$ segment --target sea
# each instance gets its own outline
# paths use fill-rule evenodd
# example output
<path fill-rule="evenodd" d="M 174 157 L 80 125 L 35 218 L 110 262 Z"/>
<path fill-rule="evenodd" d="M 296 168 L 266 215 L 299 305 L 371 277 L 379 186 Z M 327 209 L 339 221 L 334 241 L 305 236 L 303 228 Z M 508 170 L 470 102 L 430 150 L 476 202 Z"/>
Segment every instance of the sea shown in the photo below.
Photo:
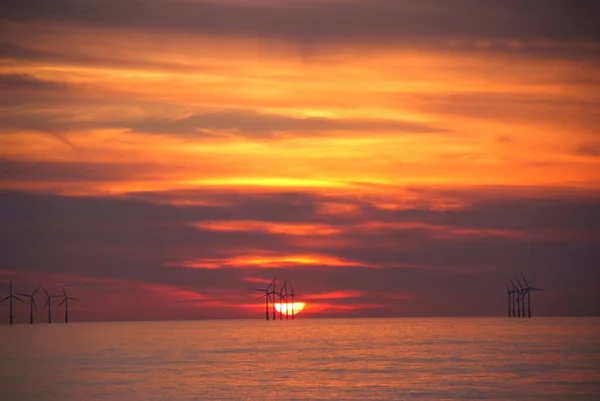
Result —
<path fill-rule="evenodd" d="M 0 325 L 0 400 L 129 400 L 425 400 L 600 400 L 600 317 L 535 318 L 369 318 L 333 319 L 300 317 L 294 320 L 227 320 L 43 324 Z"/>

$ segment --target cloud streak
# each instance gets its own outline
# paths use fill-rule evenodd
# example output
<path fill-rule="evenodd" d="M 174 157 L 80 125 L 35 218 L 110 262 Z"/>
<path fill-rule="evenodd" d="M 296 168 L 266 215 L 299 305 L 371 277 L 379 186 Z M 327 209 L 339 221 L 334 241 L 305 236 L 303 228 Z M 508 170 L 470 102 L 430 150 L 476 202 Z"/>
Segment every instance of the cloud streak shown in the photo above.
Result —
<path fill-rule="evenodd" d="M 55 0 L 49 1 L 28 0 L 4 3 L 1 10 L 5 18 L 20 21 L 42 20 L 125 29 L 152 29 L 218 35 L 254 36 L 298 40 L 335 40 L 340 41 L 357 40 L 413 40 L 420 37 L 433 38 L 447 37 L 505 39 L 523 38 L 564 39 L 596 39 L 600 32 L 591 15 L 598 5 L 593 1 L 570 2 L 562 0 L 521 2 L 517 1 L 491 1 L 483 3 L 473 0 L 455 0 L 441 4 L 430 0 L 417 2 L 380 0 L 367 2 L 351 1 L 290 1 L 275 3 L 267 1 L 241 2 L 185 1 L 172 2 L 153 0 L 144 2 L 91 0 L 84 5 L 74 0 Z"/>

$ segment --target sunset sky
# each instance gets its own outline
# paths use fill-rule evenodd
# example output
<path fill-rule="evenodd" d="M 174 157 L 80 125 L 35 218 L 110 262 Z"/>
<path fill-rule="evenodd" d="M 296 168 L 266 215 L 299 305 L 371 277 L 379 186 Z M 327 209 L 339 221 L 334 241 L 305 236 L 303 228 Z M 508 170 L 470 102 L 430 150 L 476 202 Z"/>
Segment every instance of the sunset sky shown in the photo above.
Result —
<path fill-rule="evenodd" d="M 31 292 L 40 282 L 57 295 L 61 285 L 80 302 L 69 303 L 72 320 L 264 318 L 264 304 L 250 288 L 267 286 L 273 277 L 288 279 L 307 306 L 302 317 L 397 316 L 501 316 L 506 314 L 505 281 L 523 271 L 532 285 L 548 289 L 532 295 L 533 315 L 600 315 L 600 41 L 599 6 L 596 0 L 295 0 L 10 0 L 0 3 L 0 299 L 7 295 L 10 277 L 17 292 Z M 17 322 L 27 321 L 27 306 L 18 304 L 15 310 Z M 0 304 L 0 323 L 7 323 L 8 304 Z"/>

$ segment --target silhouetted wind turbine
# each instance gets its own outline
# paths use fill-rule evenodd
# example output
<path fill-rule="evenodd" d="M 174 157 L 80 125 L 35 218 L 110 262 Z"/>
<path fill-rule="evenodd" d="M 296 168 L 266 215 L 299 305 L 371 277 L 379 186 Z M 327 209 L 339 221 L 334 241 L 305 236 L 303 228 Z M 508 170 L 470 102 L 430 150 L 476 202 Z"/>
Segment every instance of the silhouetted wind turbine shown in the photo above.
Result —
<path fill-rule="evenodd" d="M 255 288 L 251 290 L 265 292 L 265 295 L 264 295 L 259 298 L 265 297 L 265 315 L 267 322 L 269 319 L 269 300 L 270 294 L 269 290 L 273 284 L 273 280 L 266 289 L 257 289 Z"/>
<path fill-rule="evenodd" d="M 284 288 L 287 288 L 287 280 L 285 280 L 280 290 L 277 294 L 279 297 L 279 306 L 280 304 L 279 311 L 279 317 L 281 321 L 282 319 L 283 313 L 282 308 L 283 310 L 283 306 L 282 301 L 284 298 L 283 292 Z M 286 305 L 286 310 L 287 308 L 287 303 Z"/>
<path fill-rule="evenodd" d="M 0 302 L 1 303 L 7 300 L 9 300 L 9 311 L 10 309 L 9 316 L 9 324 L 12 325 L 13 323 L 13 299 L 15 299 L 19 301 L 24 303 L 24 301 L 23 301 L 12 293 L 12 279 L 10 279 L 9 282 L 9 295 L 4 298 Z"/>
<path fill-rule="evenodd" d="M 545 289 L 530 287 L 523 273 L 521 271 L 521 275 L 524 281 L 526 286 L 525 288 L 527 292 L 528 300 L 528 317 L 531 318 L 531 304 L 530 306 L 531 301 L 530 294 L 531 296 L 531 291 L 545 291 Z"/>
<path fill-rule="evenodd" d="M 518 288 L 513 281 L 509 279 L 509 281 L 511 284 L 513 288 L 513 294 L 512 313 L 512 317 L 516 317 L 515 308 L 515 299 L 516 301 L 516 310 L 518 314 L 518 317 L 520 317 L 520 313 L 519 302 L 520 292 Z M 514 296 L 516 293 L 517 297 Z"/>
<path fill-rule="evenodd" d="M 285 315 L 287 321 L 289 318 L 289 307 L 288 298 L 287 283 L 287 279 L 284 283 L 280 292 L 280 312 L 281 312 L 281 300 L 282 298 L 285 303 L 286 307 Z M 281 313 L 280 313 L 280 317 L 281 317 Z M 284 293 L 285 290 L 285 295 Z"/>
<path fill-rule="evenodd" d="M 68 297 L 65 290 L 63 286 L 61 284 L 61 288 L 63 293 L 63 299 L 59 305 L 58 304 L 57 310 L 64 302 L 65 306 L 65 323 L 68 323 L 68 300 L 73 300 L 78 301 L 78 299 L 73 297 Z"/>
<path fill-rule="evenodd" d="M 17 294 L 24 297 L 28 297 L 30 300 L 30 324 L 33 324 L 34 309 L 37 310 L 34 297 L 37 292 L 41 287 L 41 285 L 39 285 L 31 294 L 19 293 Z"/>
<path fill-rule="evenodd" d="M 272 282 L 272 286 L 273 290 L 269 293 L 272 295 L 272 318 L 274 322 L 276 319 L 275 299 L 275 295 L 277 294 L 276 289 L 276 277 L 275 277 Z"/>
<path fill-rule="evenodd" d="M 507 290 L 506 294 L 508 295 L 508 316 L 510 319 L 511 315 L 511 297 L 514 293 L 514 290 L 509 289 L 508 285 L 509 284 L 505 283 Z M 514 305 L 514 302 L 513 303 Z"/>
<path fill-rule="evenodd" d="M 290 293 L 292 305 L 292 319 L 295 319 L 295 296 L 298 295 L 303 295 L 301 294 L 295 294 L 293 288 L 291 284 L 290 285 Z"/>
<path fill-rule="evenodd" d="M 527 292 L 527 290 L 523 287 L 518 278 L 519 277 L 515 277 L 516 280 L 521 291 L 520 295 L 521 299 L 521 309 L 522 307 L 521 313 L 521 317 L 524 318 L 525 318 L 525 295 Z"/>
<path fill-rule="evenodd" d="M 48 323 L 51 324 L 51 299 L 54 298 L 60 297 L 60 295 L 50 295 L 47 291 L 43 285 L 41 285 L 42 290 L 44 291 L 47 297 L 47 299 L 44 305 L 44 310 L 47 306 L 48 308 Z"/>

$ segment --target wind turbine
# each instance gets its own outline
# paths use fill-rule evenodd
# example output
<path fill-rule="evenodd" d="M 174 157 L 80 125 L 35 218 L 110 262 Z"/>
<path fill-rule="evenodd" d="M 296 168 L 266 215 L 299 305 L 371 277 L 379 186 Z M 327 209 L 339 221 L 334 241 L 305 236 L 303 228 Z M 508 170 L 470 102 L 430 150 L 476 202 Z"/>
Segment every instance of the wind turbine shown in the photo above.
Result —
<path fill-rule="evenodd" d="M 286 306 L 286 310 L 285 314 L 286 316 L 286 320 L 290 319 L 289 318 L 289 308 L 290 304 L 289 304 L 288 300 L 287 279 L 284 285 L 285 293 L 284 298 Z"/>
<path fill-rule="evenodd" d="M 506 293 L 508 296 L 508 316 L 510 319 L 511 315 L 511 297 L 514 293 L 514 290 L 509 289 L 508 285 L 509 284 L 505 283 L 507 291 Z"/>
<path fill-rule="evenodd" d="M 279 300 L 280 299 L 284 298 L 283 299 L 285 302 L 285 320 L 288 320 L 290 317 L 290 309 L 289 307 L 290 305 L 288 301 L 287 283 L 286 279 L 284 283 L 283 282 L 283 287 L 281 287 L 280 296 Z M 279 312 L 281 312 L 281 301 L 279 301 Z M 285 296 L 283 292 L 283 291 L 285 290 Z"/>
<path fill-rule="evenodd" d="M 37 310 L 34 297 L 37 292 L 41 287 L 41 285 L 39 285 L 31 294 L 19 293 L 17 294 L 30 299 L 30 324 L 33 324 L 34 309 Z"/>
<path fill-rule="evenodd" d="M 292 320 L 295 319 L 295 295 L 299 295 L 297 294 L 295 294 L 293 288 L 291 284 L 289 285 L 290 289 L 290 292 L 292 308 Z M 301 295 L 303 294 L 298 294 Z"/>
<path fill-rule="evenodd" d="M 292 320 L 296 319 L 295 318 L 294 302 L 294 296 L 295 296 L 293 288 L 291 284 L 290 285 L 290 292 L 292 308 Z"/>
<path fill-rule="evenodd" d="M 522 299 L 521 304 L 522 311 L 521 316 L 523 318 L 525 318 L 525 294 L 529 292 L 528 291 L 527 289 L 523 287 L 518 278 L 519 277 L 515 277 L 516 280 L 521 290 L 521 295 L 520 295 Z"/>
<path fill-rule="evenodd" d="M 60 297 L 60 295 L 50 295 L 47 291 L 43 285 L 41 285 L 41 287 L 45 293 L 47 297 L 47 299 L 44 305 L 44 310 L 47 306 L 48 308 L 48 324 L 51 324 L 51 299 L 54 298 Z"/>
<path fill-rule="evenodd" d="M 265 294 L 259 298 L 265 297 L 265 317 L 268 322 L 269 318 L 269 305 L 270 291 L 269 291 L 275 280 L 275 278 L 269 285 L 266 289 L 258 289 L 254 288 L 251 290 L 265 292 Z"/>
<path fill-rule="evenodd" d="M 287 280 L 285 280 L 283 285 L 278 293 L 279 297 L 279 306 L 280 304 L 279 311 L 279 317 L 281 321 L 282 319 L 283 312 L 282 309 L 283 307 L 282 300 L 286 299 L 285 298 L 284 294 L 283 296 L 283 291 L 285 287 L 286 293 L 287 296 Z M 286 301 L 286 316 L 287 314 L 287 299 Z M 287 320 L 287 315 L 286 318 Z"/>
<path fill-rule="evenodd" d="M 276 277 L 275 277 L 272 282 L 272 286 L 273 290 L 268 294 L 272 295 L 272 320 L 275 321 L 276 319 L 275 299 L 275 295 L 277 294 L 276 289 Z"/>
<path fill-rule="evenodd" d="M 519 289 L 513 281 L 509 279 L 509 281 L 511 284 L 513 288 L 513 298 L 512 313 L 512 317 L 520 317 L 520 306 L 519 301 L 520 295 L 520 291 Z M 515 316 L 515 299 L 516 301 L 516 306 L 517 316 Z M 514 296 L 516 293 L 517 297 Z"/>
<path fill-rule="evenodd" d="M 63 293 L 63 299 L 59 305 L 58 304 L 57 310 L 64 302 L 65 306 L 65 323 L 68 323 L 68 300 L 73 300 L 78 301 L 78 299 L 73 297 L 68 297 L 65 290 L 63 286 L 61 284 L 61 288 Z"/>
<path fill-rule="evenodd" d="M 9 281 L 9 295 L 2 299 L 0 302 L 1 303 L 7 300 L 9 300 L 9 311 L 10 309 L 9 316 L 9 324 L 13 326 L 13 299 L 15 299 L 19 301 L 24 303 L 24 301 L 23 301 L 12 293 L 12 277 Z"/>
<path fill-rule="evenodd" d="M 521 275 L 525 283 L 528 299 L 528 317 L 531 318 L 531 304 L 530 306 L 531 301 L 530 294 L 531 296 L 531 291 L 545 291 L 545 289 L 530 287 L 523 273 L 521 271 Z"/>

